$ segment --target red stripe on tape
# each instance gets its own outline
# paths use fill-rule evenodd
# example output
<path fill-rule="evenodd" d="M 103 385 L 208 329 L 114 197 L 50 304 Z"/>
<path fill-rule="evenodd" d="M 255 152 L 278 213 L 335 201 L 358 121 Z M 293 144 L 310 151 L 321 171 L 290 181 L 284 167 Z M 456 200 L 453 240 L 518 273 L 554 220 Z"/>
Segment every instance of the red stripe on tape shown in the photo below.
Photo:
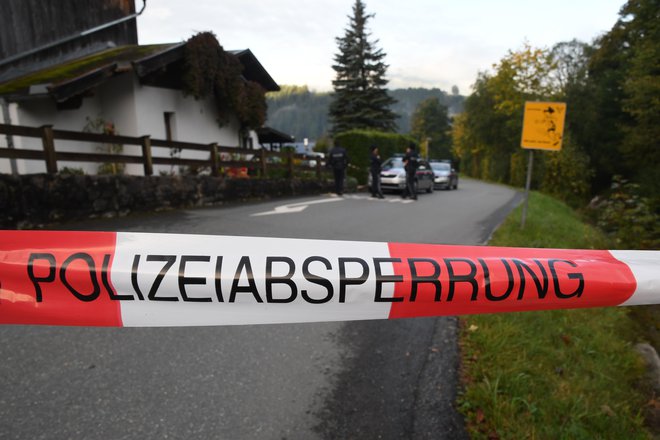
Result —
<path fill-rule="evenodd" d="M 631 297 L 636 287 L 636 280 L 629 267 L 616 259 L 607 251 L 477 247 L 389 243 L 395 275 L 402 281 L 395 283 L 394 300 L 389 317 L 396 318 L 506 312 L 570 308 L 580 308 L 619 305 Z"/>
<path fill-rule="evenodd" d="M 122 326 L 120 302 L 110 299 L 116 293 L 111 283 L 110 271 L 115 250 L 116 234 L 107 232 L 0 231 L 0 324 L 27 324 L 97 326 Z"/>

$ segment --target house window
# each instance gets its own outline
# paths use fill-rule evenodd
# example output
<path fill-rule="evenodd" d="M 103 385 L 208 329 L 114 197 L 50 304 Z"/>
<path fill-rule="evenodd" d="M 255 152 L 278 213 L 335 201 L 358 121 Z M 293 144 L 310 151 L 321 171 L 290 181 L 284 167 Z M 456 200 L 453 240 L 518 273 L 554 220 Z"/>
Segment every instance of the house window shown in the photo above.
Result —
<path fill-rule="evenodd" d="M 164 112 L 165 136 L 167 141 L 171 141 L 175 140 L 176 136 L 175 127 L 175 112 Z"/>

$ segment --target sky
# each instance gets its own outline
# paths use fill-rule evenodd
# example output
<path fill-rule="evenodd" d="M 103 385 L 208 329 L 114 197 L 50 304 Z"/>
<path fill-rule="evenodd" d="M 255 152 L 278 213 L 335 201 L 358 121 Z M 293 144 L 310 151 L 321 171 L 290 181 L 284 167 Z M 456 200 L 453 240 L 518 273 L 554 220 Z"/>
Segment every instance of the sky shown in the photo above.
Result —
<path fill-rule="evenodd" d="M 556 43 L 576 39 L 589 42 L 611 29 L 625 0 L 452 0 L 364 0 L 367 13 L 375 15 L 367 22 L 372 41 L 387 54 L 389 88 L 426 87 L 450 91 L 453 85 L 458 86 L 461 94 L 468 95 L 479 71 L 489 70 L 511 50 L 519 50 L 527 40 L 533 47 L 550 48 Z M 140 44 L 164 43 L 185 41 L 197 32 L 212 31 L 226 50 L 250 49 L 278 84 L 307 85 L 315 91 L 331 91 L 335 71 L 331 68 L 337 49 L 336 38 L 344 35 L 355 0 L 148 0 L 145 11 L 138 19 L 138 36 Z M 137 10 L 142 6 L 141 0 L 135 0 Z"/>

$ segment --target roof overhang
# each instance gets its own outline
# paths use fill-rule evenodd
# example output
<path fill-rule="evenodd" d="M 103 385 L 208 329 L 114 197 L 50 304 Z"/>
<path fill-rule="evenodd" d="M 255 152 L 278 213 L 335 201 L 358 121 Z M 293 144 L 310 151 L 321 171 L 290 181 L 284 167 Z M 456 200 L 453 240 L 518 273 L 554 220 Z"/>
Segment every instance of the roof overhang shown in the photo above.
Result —
<path fill-rule="evenodd" d="M 20 101 L 50 97 L 60 104 L 74 98 L 80 98 L 113 76 L 133 70 L 139 79 L 154 86 L 153 79 L 159 77 L 159 72 L 166 71 L 169 66 L 180 66 L 178 71 L 175 67 L 174 72 L 179 72 L 184 59 L 186 42 L 174 44 L 148 45 L 144 46 L 134 45 L 116 47 L 63 63 L 18 77 L 0 84 L 0 95 L 9 101 Z M 266 91 L 278 91 L 279 87 L 250 50 L 229 51 L 237 56 L 243 67 L 243 77 L 247 80 L 258 82 Z M 158 80 L 171 87 L 174 82 Z"/>
<path fill-rule="evenodd" d="M 80 95 L 104 82 L 114 74 L 118 63 L 114 63 L 91 71 L 70 80 L 51 86 L 47 86 L 48 91 L 57 103 L 61 103 L 76 96 Z"/>
<path fill-rule="evenodd" d="M 80 58 L 65 62 L 0 83 L 0 95 L 11 101 L 20 101 L 51 96 L 57 103 L 61 103 L 73 97 L 83 95 L 112 77 L 135 69 L 134 64 L 145 65 L 141 70 L 146 70 L 151 66 L 150 61 L 162 54 L 166 56 L 179 45 L 166 44 L 141 46 L 135 45 L 121 46 L 105 50 Z"/>
<path fill-rule="evenodd" d="M 170 64 L 181 60 L 184 56 L 186 43 L 180 43 L 182 44 L 175 45 L 162 51 L 132 62 L 136 74 L 141 78 Z"/>
<path fill-rule="evenodd" d="M 289 143 L 294 142 L 295 138 L 292 136 L 277 130 L 270 127 L 265 126 L 256 130 L 258 138 L 260 144 L 278 144 Z"/>
<path fill-rule="evenodd" d="M 237 56 L 239 60 L 244 67 L 243 75 L 245 79 L 259 83 L 266 91 L 279 91 L 280 87 L 261 64 L 251 51 L 249 48 L 244 50 L 234 50 L 229 52 Z"/>

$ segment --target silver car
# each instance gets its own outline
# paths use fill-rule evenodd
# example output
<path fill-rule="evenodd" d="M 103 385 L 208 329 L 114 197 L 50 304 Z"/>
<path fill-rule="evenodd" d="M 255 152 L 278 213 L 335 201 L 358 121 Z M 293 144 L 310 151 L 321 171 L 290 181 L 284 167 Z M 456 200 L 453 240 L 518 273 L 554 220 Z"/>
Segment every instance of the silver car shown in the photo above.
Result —
<path fill-rule="evenodd" d="M 406 174 L 403 162 L 403 157 L 396 156 L 388 159 L 382 164 L 381 171 L 381 187 L 383 191 L 403 192 L 406 185 Z M 430 165 L 421 159 L 418 163 L 415 182 L 416 192 L 422 191 L 433 192 L 433 180 Z M 371 175 L 369 175 L 369 185 L 371 185 Z"/>
<path fill-rule="evenodd" d="M 430 165 L 433 171 L 434 177 L 433 181 L 436 188 L 453 189 L 457 189 L 458 183 L 458 175 L 457 173 L 449 161 L 430 161 Z"/>

